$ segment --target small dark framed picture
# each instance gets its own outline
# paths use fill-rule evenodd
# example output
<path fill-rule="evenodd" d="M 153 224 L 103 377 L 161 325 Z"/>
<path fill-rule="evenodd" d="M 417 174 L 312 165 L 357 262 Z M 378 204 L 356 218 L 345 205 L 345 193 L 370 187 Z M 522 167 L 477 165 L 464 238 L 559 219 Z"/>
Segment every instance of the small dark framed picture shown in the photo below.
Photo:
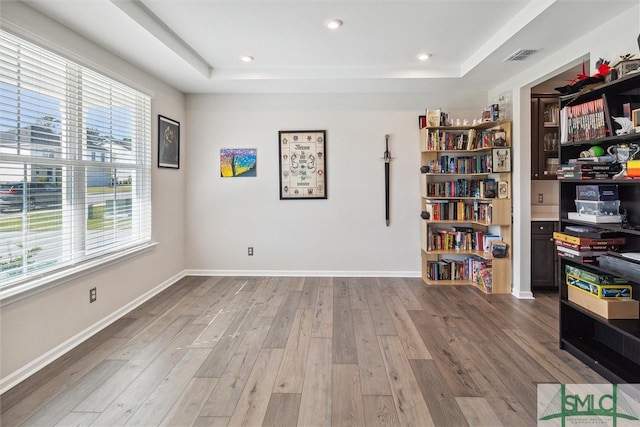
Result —
<path fill-rule="evenodd" d="M 492 151 L 492 172 L 496 173 L 511 172 L 511 151 L 510 147 L 504 147 L 500 148 L 494 148 Z"/>
<path fill-rule="evenodd" d="M 158 117 L 158 167 L 179 169 L 180 151 L 180 124 L 179 122 L 160 115 Z"/>

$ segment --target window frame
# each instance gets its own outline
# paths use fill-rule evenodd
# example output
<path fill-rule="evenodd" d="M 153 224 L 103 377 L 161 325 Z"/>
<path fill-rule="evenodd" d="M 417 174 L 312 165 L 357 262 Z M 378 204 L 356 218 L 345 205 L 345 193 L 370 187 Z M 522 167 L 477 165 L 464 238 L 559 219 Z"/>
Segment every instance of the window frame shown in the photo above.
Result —
<path fill-rule="evenodd" d="M 62 264 L 30 273 L 22 273 L 10 281 L 0 277 L 0 307 L 123 260 L 153 248 L 156 244 L 152 239 L 151 193 L 152 141 L 151 96 L 128 84 L 124 84 L 103 72 L 98 72 L 59 54 L 50 48 L 41 46 L 25 37 L 0 28 L 0 37 L 8 37 L 35 48 L 41 54 L 54 57 L 73 69 L 62 82 L 68 91 L 80 91 L 78 100 L 90 93 L 84 85 L 95 83 L 73 81 L 70 77 L 82 79 L 85 75 L 104 80 L 109 85 L 133 94 L 135 101 L 128 105 L 135 113 L 135 133 L 140 133 L 139 138 L 130 139 L 133 162 L 118 162 L 103 152 L 96 156 L 97 161 L 87 160 L 84 153 L 92 152 L 88 147 L 88 126 L 83 101 L 73 105 L 67 100 L 58 100 L 66 104 L 60 109 L 66 113 L 65 119 L 75 112 L 83 118 L 61 133 L 60 145 L 80 152 L 79 156 L 75 153 L 66 153 L 67 157 L 53 158 L 49 155 L 51 149 L 42 149 L 38 155 L 20 155 L 19 150 L 14 155 L 0 152 L 0 163 L 27 166 L 48 164 L 71 168 L 68 184 L 63 184 L 63 198 L 69 191 L 72 198 L 70 204 L 61 206 L 62 224 L 61 239 L 84 239 L 81 251 L 70 253 L 71 259 L 65 260 L 66 255 L 61 251 Z M 123 168 L 129 170 L 134 177 L 131 192 L 131 199 L 140 216 L 134 220 L 140 222 L 140 228 L 131 233 L 135 236 L 132 240 L 115 238 L 116 244 L 93 254 L 87 247 L 87 208 L 86 202 L 88 183 L 88 168 L 102 162 L 104 170 L 113 170 L 113 176 L 117 176 L 117 170 Z M 11 60 L 17 61 L 15 72 L 19 73 L 23 66 L 19 57 L 10 58 L 2 48 L 2 55 L 7 61 L 0 61 L 3 67 Z M 76 212 L 73 219 L 63 219 L 68 211 Z M 0 72 L 0 83 L 8 85 Z M 118 235 L 122 232 L 117 230 L 114 234 Z M 22 128 L 15 127 L 19 133 Z M 80 217 L 77 212 L 84 213 Z M 24 262 L 22 268 L 27 268 Z M 23 237 L 22 244 L 26 242 Z"/>

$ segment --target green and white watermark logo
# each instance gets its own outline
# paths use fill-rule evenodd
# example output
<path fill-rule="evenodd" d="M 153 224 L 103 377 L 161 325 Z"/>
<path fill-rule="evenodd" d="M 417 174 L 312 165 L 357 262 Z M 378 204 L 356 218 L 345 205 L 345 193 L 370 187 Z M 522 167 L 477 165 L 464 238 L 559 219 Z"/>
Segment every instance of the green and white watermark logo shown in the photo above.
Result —
<path fill-rule="evenodd" d="M 537 389 L 538 393 L 538 404 L 537 409 L 538 425 L 544 427 L 558 426 L 565 427 L 587 426 L 591 427 L 600 426 L 623 427 L 631 426 L 640 427 L 640 384 L 539 384 Z"/>

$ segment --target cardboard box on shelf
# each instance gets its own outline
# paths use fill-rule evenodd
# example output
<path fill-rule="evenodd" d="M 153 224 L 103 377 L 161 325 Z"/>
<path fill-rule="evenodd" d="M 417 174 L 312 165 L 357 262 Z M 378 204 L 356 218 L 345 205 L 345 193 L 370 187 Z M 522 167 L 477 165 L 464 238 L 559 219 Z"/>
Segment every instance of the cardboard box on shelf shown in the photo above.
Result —
<path fill-rule="evenodd" d="M 640 319 L 640 302 L 631 298 L 627 299 L 603 299 L 590 295 L 586 292 L 568 284 L 568 300 L 598 315 L 607 319 Z"/>

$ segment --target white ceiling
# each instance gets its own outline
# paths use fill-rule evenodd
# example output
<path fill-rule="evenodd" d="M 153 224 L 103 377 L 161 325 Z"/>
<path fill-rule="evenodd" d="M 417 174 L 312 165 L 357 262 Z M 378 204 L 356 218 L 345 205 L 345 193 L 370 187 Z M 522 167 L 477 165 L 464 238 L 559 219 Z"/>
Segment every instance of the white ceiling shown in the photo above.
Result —
<path fill-rule="evenodd" d="M 112 52 L 186 93 L 353 93 L 445 91 L 462 85 L 479 89 L 488 89 L 555 51 L 581 35 L 585 29 L 592 29 L 638 4 L 637 0 L 257 0 L 24 0 L 27 4 Z M 541 49 L 528 60 L 504 63 L 503 59 L 518 49 Z M 331 18 L 343 19 L 345 25 L 337 31 L 326 30 L 323 23 Z M 418 53 L 430 53 L 433 57 L 424 63 L 415 58 Z M 256 59 L 249 64 L 239 61 L 241 55 L 251 55 Z"/>

